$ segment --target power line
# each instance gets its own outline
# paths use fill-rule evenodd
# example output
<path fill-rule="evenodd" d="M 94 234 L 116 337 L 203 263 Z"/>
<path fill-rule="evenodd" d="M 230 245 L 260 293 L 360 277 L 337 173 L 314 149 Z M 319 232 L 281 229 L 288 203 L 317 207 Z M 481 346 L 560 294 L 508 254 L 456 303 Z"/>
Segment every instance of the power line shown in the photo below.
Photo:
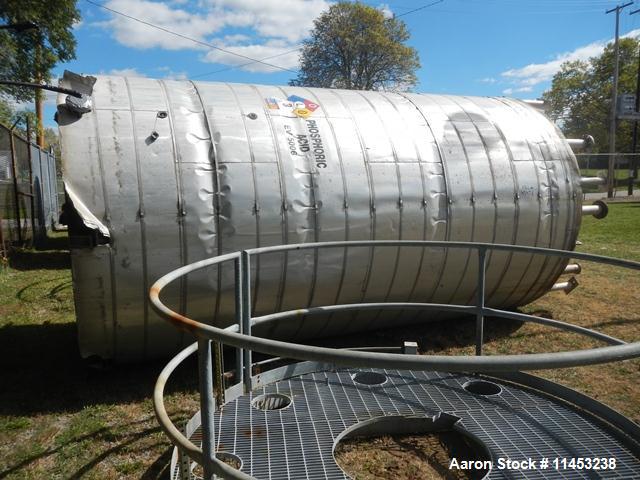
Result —
<path fill-rule="evenodd" d="M 426 5 L 422 6 L 408 11 L 398 15 L 395 15 L 396 18 L 411 14 L 425 9 L 440 3 L 444 3 L 444 0 L 438 0 Z"/>
<path fill-rule="evenodd" d="M 84 0 L 93 5 L 99 7 L 121 16 L 148 26 L 176 36 L 193 42 L 231 55 L 250 60 L 250 63 L 259 63 L 274 68 L 293 73 L 298 73 L 296 71 L 244 55 L 217 46 L 179 33 L 143 20 L 113 9 L 92 0 Z"/>
<path fill-rule="evenodd" d="M 247 66 L 257 62 L 251 61 L 249 62 L 237 65 L 234 65 L 213 71 L 200 74 L 189 77 L 192 79 L 224 72 L 227 71 Z M 293 53 L 298 51 L 302 48 L 297 46 L 297 48 L 263 58 L 260 60 L 267 60 L 279 57 Z"/>

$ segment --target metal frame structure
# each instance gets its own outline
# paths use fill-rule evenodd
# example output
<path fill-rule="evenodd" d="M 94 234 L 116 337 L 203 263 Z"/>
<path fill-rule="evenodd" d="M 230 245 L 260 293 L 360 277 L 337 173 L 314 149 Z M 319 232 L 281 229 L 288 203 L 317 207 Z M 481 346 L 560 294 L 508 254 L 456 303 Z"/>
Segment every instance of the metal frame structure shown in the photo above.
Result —
<path fill-rule="evenodd" d="M 555 320 L 487 307 L 485 303 L 485 280 L 487 251 L 501 251 L 578 259 L 640 271 L 640 263 L 603 256 L 534 247 L 483 243 L 416 241 L 353 241 L 298 244 L 256 248 L 228 254 L 197 262 L 172 271 L 155 282 L 150 290 L 151 304 L 158 313 L 176 326 L 197 336 L 198 341 L 185 349 L 172 359 L 159 376 L 154 391 L 154 408 L 161 427 L 179 449 L 204 468 L 205 479 L 218 475 L 225 478 L 248 479 L 252 477 L 227 465 L 216 457 L 214 415 L 216 402 L 213 395 L 214 371 L 212 356 L 212 341 L 218 350 L 222 344 L 236 348 L 236 377 L 241 381 L 227 390 L 230 395 L 239 396 L 266 382 L 265 378 L 257 379 L 253 374 L 252 351 L 279 357 L 317 362 L 324 366 L 390 368 L 416 371 L 425 370 L 503 374 L 508 378 L 524 378 L 521 371 L 571 367 L 611 362 L 640 357 L 640 342 L 630 343 L 590 329 Z M 437 248 L 473 250 L 477 252 L 478 272 L 475 305 L 460 305 L 400 302 L 349 304 L 304 308 L 255 317 L 251 316 L 251 258 L 262 254 L 295 250 L 349 247 L 372 247 Z M 476 355 L 468 357 L 435 355 L 423 356 L 327 348 L 290 343 L 252 336 L 253 326 L 300 316 L 345 311 L 380 309 L 411 309 L 453 312 L 476 315 Z M 235 269 L 235 324 L 225 329 L 198 322 L 177 313 L 162 303 L 159 296 L 165 286 L 185 275 L 224 262 L 233 262 Z M 584 335 L 604 342 L 610 346 L 583 350 L 536 354 L 483 356 L 484 320 L 486 315 L 541 324 Z M 202 437 L 202 449 L 198 448 L 173 425 L 164 407 L 163 394 L 165 385 L 176 366 L 197 351 L 198 357 Z M 617 425 L 639 430 L 637 426 L 612 411 L 608 411 L 608 420 Z M 301 363 L 296 374 L 318 368 L 318 363 Z M 222 369 L 217 368 L 215 383 L 223 390 Z M 550 383 L 537 379 L 538 385 Z"/>

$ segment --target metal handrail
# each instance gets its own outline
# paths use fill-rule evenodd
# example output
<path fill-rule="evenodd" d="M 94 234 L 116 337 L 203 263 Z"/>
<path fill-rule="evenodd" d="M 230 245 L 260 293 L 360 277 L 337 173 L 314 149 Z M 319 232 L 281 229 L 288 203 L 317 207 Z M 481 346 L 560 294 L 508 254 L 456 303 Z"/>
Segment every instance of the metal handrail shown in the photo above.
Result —
<path fill-rule="evenodd" d="M 197 335 L 198 341 L 181 352 L 166 366 L 158 379 L 154 392 L 154 407 L 161 426 L 174 443 L 192 459 L 203 466 L 206 479 L 220 474 L 226 478 L 252 479 L 252 477 L 223 463 L 215 457 L 214 411 L 211 340 L 237 348 L 235 373 L 242 375 L 245 394 L 253 389 L 252 364 L 252 351 L 281 357 L 335 364 L 341 366 L 414 370 L 438 370 L 452 372 L 507 372 L 570 367 L 616 361 L 640 357 L 640 342 L 629 343 L 593 330 L 560 321 L 492 308 L 485 306 L 486 259 L 487 251 L 507 251 L 586 260 L 640 271 L 640 263 L 603 256 L 567 251 L 524 246 L 462 242 L 407 241 L 351 241 L 296 244 L 255 248 L 214 257 L 179 268 L 161 277 L 150 289 L 151 305 L 158 313 L 178 327 Z M 404 247 L 477 249 L 479 263 L 475 305 L 467 305 L 397 302 L 336 305 L 305 308 L 255 317 L 251 317 L 250 259 L 252 255 L 295 250 L 347 247 Z M 386 309 L 390 308 L 414 309 L 464 312 L 476 315 L 476 356 L 470 357 L 433 355 L 420 356 L 335 349 L 297 344 L 251 336 L 252 326 L 296 316 L 360 309 Z M 223 329 L 201 323 L 179 314 L 163 304 L 159 297 L 163 288 L 183 275 L 228 261 L 234 261 L 235 274 L 236 324 Z M 542 324 L 592 337 L 614 346 L 572 351 L 536 354 L 483 356 L 482 351 L 484 340 L 484 319 L 486 315 Z M 199 449 L 183 435 L 171 422 L 164 407 L 163 396 L 164 387 L 173 370 L 186 358 L 197 350 L 199 355 L 200 399 L 203 441 L 203 449 Z"/>

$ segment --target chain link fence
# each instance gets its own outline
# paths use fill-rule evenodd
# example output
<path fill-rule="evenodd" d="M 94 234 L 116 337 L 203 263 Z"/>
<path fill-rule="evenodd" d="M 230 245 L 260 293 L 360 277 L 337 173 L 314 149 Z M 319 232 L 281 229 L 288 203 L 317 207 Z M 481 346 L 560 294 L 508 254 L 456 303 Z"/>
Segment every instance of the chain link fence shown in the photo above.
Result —
<path fill-rule="evenodd" d="M 18 246 L 37 245 L 47 234 L 57 222 L 59 214 L 59 200 L 56 173 L 56 159 L 52 152 L 46 151 L 27 141 L 5 126 L 0 124 L 0 255 L 5 256 L 9 246 Z"/>

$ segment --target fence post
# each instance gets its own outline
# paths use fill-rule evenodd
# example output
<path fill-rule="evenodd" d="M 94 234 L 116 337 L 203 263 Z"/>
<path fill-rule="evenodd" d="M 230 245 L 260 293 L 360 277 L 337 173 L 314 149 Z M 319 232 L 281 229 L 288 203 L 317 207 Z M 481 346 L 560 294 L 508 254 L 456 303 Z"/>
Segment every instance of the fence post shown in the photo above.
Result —
<path fill-rule="evenodd" d="M 30 117 L 26 116 L 27 149 L 28 154 L 29 174 L 30 196 L 31 219 L 32 231 L 33 244 L 36 245 L 37 243 L 36 239 L 39 237 L 39 232 L 36 232 L 36 223 L 35 200 L 33 173 L 31 142 L 31 131 L 29 118 Z"/>
<path fill-rule="evenodd" d="M 485 283 L 486 277 L 485 273 L 486 267 L 486 247 L 479 247 L 478 252 L 478 262 L 479 260 L 478 271 L 477 300 L 476 305 L 478 309 L 476 320 L 476 355 L 481 357 L 483 348 L 484 334 L 484 314 L 483 310 L 485 306 Z"/>
<path fill-rule="evenodd" d="M 15 142 L 14 137 L 13 130 L 10 130 L 9 133 L 10 137 L 11 157 L 11 161 L 13 180 L 14 191 L 15 211 L 17 226 L 18 238 L 18 242 L 21 246 L 23 241 L 22 231 L 22 227 L 20 211 L 20 199 L 18 187 L 18 182 L 16 164 L 16 159 Z"/>
<path fill-rule="evenodd" d="M 242 274 L 242 283 L 241 287 L 242 295 L 242 320 L 241 333 L 251 336 L 251 294 L 250 254 L 244 249 L 241 254 Z M 243 354 L 244 369 L 243 374 L 244 389 L 245 393 L 249 393 L 252 389 L 252 353 L 250 349 L 244 349 Z"/>
<path fill-rule="evenodd" d="M 198 338 L 198 365 L 200 398 L 202 441 L 203 460 L 204 478 L 208 480 L 212 479 L 214 474 L 213 466 L 215 455 L 215 427 L 214 420 L 215 408 L 213 396 L 213 373 L 211 340 L 204 338 Z"/>

